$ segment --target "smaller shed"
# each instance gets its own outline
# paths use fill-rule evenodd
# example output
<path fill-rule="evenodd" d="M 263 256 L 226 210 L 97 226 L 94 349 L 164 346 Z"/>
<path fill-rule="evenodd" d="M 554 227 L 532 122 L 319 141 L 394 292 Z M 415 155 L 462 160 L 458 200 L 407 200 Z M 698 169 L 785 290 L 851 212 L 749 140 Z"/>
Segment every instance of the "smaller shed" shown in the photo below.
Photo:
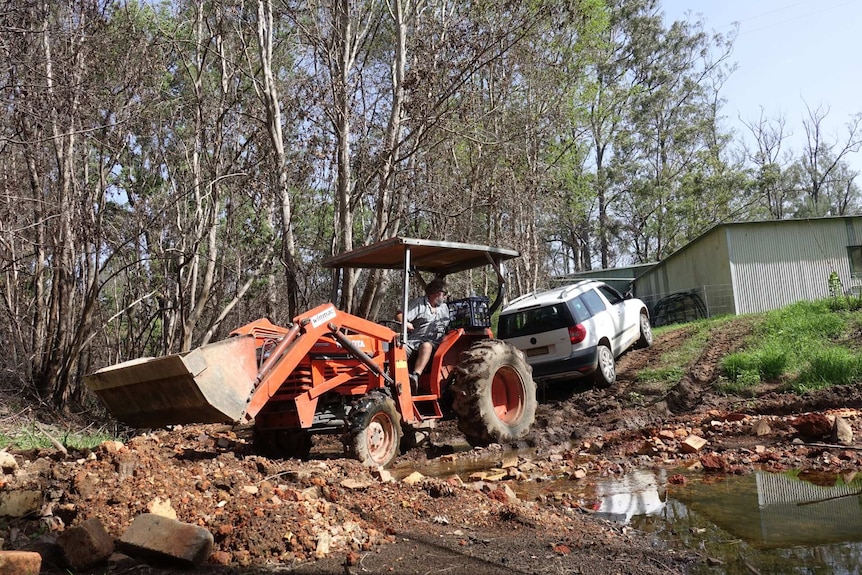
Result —
<path fill-rule="evenodd" d="M 635 295 L 645 301 L 652 310 L 663 299 L 682 293 L 695 294 L 703 302 L 707 316 L 761 312 L 779 308 L 798 301 L 821 299 L 830 296 L 830 277 L 834 272 L 840 280 L 841 290 L 847 294 L 859 294 L 862 289 L 862 215 L 820 218 L 732 223 L 717 225 L 637 277 L 635 281 Z"/>
<path fill-rule="evenodd" d="M 563 276 L 558 276 L 550 279 L 553 285 L 559 286 L 577 282 L 583 280 L 591 280 L 602 281 L 613 287 L 622 293 L 626 293 L 631 288 L 633 283 L 636 278 L 654 266 L 654 263 L 648 263 L 612 268 L 606 268 L 577 272 Z"/>

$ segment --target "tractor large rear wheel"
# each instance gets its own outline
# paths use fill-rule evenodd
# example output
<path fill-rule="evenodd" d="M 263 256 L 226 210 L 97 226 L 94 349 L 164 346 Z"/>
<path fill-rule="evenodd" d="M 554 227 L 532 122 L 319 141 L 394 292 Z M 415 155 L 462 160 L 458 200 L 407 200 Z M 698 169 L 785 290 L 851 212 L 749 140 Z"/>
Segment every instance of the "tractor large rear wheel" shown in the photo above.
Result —
<path fill-rule="evenodd" d="M 515 441 L 524 437 L 529 431 L 534 421 L 536 408 L 536 385 L 532 378 L 532 369 L 526 362 L 523 352 L 501 340 L 482 340 L 463 353 L 456 370 L 452 386 L 453 396 L 453 411 L 457 414 L 459 428 L 471 445 L 478 446 Z"/>
<path fill-rule="evenodd" d="M 349 453 L 364 464 L 373 467 L 386 467 L 399 455 L 402 432 L 399 414 L 393 400 L 383 393 L 374 391 L 356 401 L 349 414 L 348 431 L 344 443 Z"/>

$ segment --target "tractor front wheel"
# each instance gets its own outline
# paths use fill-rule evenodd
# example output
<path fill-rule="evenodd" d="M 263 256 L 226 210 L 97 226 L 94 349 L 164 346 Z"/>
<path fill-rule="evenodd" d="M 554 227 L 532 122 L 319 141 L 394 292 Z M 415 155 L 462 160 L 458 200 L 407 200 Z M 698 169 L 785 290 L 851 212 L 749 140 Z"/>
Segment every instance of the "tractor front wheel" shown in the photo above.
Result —
<path fill-rule="evenodd" d="M 502 340 L 483 340 L 475 344 L 468 350 L 464 352 L 456 369 L 452 386 L 453 398 L 453 410 L 458 418 L 458 427 L 472 446 L 483 446 L 496 442 L 501 443 L 514 441 L 523 438 L 529 431 L 534 421 L 537 406 L 536 395 L 536 385 L 532 377 L 532 368 L 527 364 L 523 352 Z"/>
<path fill-rule="evenodd" d="M 393 400 L 381 392 L 372 392 L 355 402 L 349 414 L 348 429 L 344 442 L 347 450 L 352 456 L 368 466 L 375 467 L 386 467 L 399 455 L 402 432 L 399 414 Z"/>

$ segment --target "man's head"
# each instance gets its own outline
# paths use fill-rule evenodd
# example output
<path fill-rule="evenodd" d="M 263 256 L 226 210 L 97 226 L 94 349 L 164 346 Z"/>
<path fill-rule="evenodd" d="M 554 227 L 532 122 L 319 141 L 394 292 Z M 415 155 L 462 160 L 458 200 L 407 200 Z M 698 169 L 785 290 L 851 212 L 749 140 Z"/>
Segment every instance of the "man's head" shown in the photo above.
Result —
<path fill-rule="evenodd" d="M 433 297 L 439 298 L 446 295 L 446 286 L 444 280 L 436 278 L 427 284 L 425 292 L 426 292 L 426 295 L 429 299 Z"/>

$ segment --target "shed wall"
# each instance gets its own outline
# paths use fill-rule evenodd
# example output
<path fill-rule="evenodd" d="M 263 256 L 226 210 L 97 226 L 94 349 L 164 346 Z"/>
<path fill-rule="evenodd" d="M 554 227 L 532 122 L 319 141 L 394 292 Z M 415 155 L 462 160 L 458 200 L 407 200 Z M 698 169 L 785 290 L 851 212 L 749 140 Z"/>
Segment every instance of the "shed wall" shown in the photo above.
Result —
<path fill-rule="evenodd" d="M 711 315 L 729 313 L 735 313 L 733 294 L 731 269 L 726 234 L 726 226 L 719 226 L 700 237 L 687 246 L 673 254 L 639 277 L 636 282 L 636 295 L 647 303 L 651 310 L 656 303 L 666 296 L 681 292 L 697 293 L 707 307 Z"/>
<path fill-rule="evenodd" d="M 837 272 L 844 288 L 850 290 L 859 280 L 851 277 L 847 246 L 862 244 L 862 217 L 808 220 L 765 222 L 727 226 L 727 235 L 737 313 L 750 313 L 771 310 L 799 301 L 821 299 L 829 296 L 829 276 L 833 270 Z"/>

